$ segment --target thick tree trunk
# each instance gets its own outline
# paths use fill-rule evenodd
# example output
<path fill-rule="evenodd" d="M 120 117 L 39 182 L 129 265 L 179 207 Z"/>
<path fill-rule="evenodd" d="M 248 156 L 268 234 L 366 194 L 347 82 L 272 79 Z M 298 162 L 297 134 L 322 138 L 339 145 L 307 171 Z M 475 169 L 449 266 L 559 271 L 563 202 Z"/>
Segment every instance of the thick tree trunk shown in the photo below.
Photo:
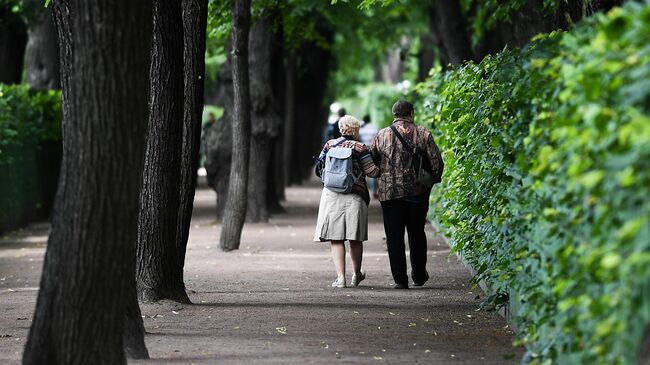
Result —
<path fill-rule="evenodd" d="M 468 34 L 468 25 L 460 5 L 459 0 L 437 0 L 431 7 L 430 18 L 432 33 L 435 39 L 440 52 L 441 62 L 443 68 L 450 64 L 455 65 L 474 58 L 471 45 L 470 38 Z"/>
<path fill-rule="evenodd" d="M 62 169 L 34 318 L 23 356 L 23 364 L 126 364 L 123 336 L 128 301 L 136 293 L 129 290 L 129 283 L 134 282 L 138 206 L 137 201 L 141 181 L 147 111 L 148 78 L 151 13 L 151 1 L 58 1 L 53 4 L 61 51 L 63 83 L 64 136 Z"/>
<path fill-rule="evenodd" d="M 58 48 L 51 10 L 43 7 L 42 0 L 29 0 L 29 6 L 31 11 L 38 14 L 34 21 L 28 25 L 28 40 L 25 52 L 25 71 L 27 83 L 33 88 L 39 90 L 60 89 L 59 60 Z"/>
<path fill-rule="evenodd" d="M 233 105 L 232 126 L 233 145 L 232 156 L 232 162 L 226 206 L 220 241 L 220 246 L 225 252 L 239 248 L 241 236 L 247 208 L 248 169 L 250 154 L 251 129 L 249 76 L 248 65 L 248 43 L 250 20 L 250 0 L 234 0 L 232 11 L 232 49 L 230 53 L 232 61 L 234 101 Z"/>
<path fill-rule="evenodd" d="M 27 32 L 25 24 L 19 19 L 9 19 L 9 17 L 15 17 L 15 15 L 11 14 L 8 6 L 0 5 L 0 84 L 16 84 L 21 83 L 25 50 L 27 39 Z"/>
<path fill-rule="evenodd" d="M 142 189 L 140 197 L 140 210 L 138 235 L 136 273 L 138 296 L 141 301 L 149 302 L 166 299 L 189 303 L 182 278 L 182 266 L 179 274 L 177 262 L 180 254 L 176 244 L 179 209 L 180 164 L 183 111 L 184 74 L 183 69 L 183 26 L 181 0 L 153 0 L 153 30 L 151 52 L 152 56 L 150 74 L 150 111 Z"/>
<path fill-rule="evenodd" d="M 184 102 L 181 159 L 179 208 L 178 213 L 178 225 L 175 244 L 174 265 L 168 269 L 173 271 L 173 276 L 179 278 L 183 283 L 183 270 L 192 214 L 199 160 L 199 152 L 200 146 L 204 88 L 207 6 L 207 0 L 182 0 L 183 10 L 184 60 Z"/>
<path fill-rule="evenodd" d="M 273 92 L 272 75 L 272 59 L 274 43 L 271 19 L 267 18 L 258 21 L 250 30 L 249 45 L 249 61 L 250 91 L 252 111 L 251 116 L 251 127 L 252 131 L 248 189 L 248 200 L 246 221 L 251 222 L 267 222 L 269 215 L 267 204 L 267 195 L 269 167 L 271 163 L 272 151 L 274 144 L 274 140 L 278 135 L 280 123 L 280 117 L 276 110 L 276 104 Z"/>

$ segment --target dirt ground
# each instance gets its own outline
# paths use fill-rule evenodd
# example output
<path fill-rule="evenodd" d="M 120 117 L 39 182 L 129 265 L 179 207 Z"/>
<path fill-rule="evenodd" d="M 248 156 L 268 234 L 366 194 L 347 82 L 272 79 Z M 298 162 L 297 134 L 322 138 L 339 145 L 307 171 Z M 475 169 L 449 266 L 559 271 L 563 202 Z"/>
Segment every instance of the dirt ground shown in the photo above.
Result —
<path fill-rule="evenodd" d="M 198 189 L 185 269 L 186 284 L 194 305 L 181 305 L 171 302 L 142 305 L 151 361 L 129 361 L 133 364 L 389 364 L 499 364 L 518 363 L 523 351 L 512 346 L 513 335 L 503 318 L 496 313 L 479 311 L 478 306 L 484 293 L 469 284 L 470 272 L 454 257 L 449 257 L 449 248 L 428 227 L 429 249 L 428 269 L 432 279 L 423 287 L 406 290 L 393 290 L 379 205 L 373 200 L 370 211 L 369 241 L 365 244 L 364 263 L 367 279 L 357 288 L 336 289 L 329 287 L 335 276 L 328 244 L 312 242 L 320 189 L 316 184 L 287 189 L 286 214 L 274 216 L 268 224 L 246 224 L 240 251 L 225 253 L 218 249 L 220 226 L 214 221 L 215 193 L 204 187 Z M 31 322 L 49 226 L 43 222 L 10 234 L 0 240 L 0 364 L 18 364 Z"/>

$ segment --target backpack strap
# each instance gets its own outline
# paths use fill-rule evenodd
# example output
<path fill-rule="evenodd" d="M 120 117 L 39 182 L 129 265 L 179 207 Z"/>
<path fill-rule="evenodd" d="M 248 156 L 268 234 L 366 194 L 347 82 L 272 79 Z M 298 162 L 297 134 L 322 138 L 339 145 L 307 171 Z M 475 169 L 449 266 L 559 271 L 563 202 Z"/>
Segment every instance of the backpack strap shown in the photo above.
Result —
<path fill-rule="evenodd" d="M 333 148 L 337 147 L 346 141 L 348 140 L 344 138 L 343 139 L 330 147 L 330 149 Z"/>

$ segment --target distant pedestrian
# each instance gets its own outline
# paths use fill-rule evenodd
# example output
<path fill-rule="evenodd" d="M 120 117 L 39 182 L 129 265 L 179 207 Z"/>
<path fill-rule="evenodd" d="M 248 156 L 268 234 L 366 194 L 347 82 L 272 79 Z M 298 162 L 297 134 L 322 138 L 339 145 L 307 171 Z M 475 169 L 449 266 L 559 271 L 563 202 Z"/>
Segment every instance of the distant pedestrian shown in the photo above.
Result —
<path fill-rule="evenodd" d="M 340 131 L 339 122 L 342 117 L 346 115 L 346 111 L 345 108 L 340 108 L 337 112 L 338 117 L 336 121 L 328 126 L 328 128 L 326 138 L 328 140 L 340 138 L 342 136 Z"/>
<path fill-rule="evenodd" d="M 316 174 L 325 182 L 321 197 L 314 240 L 318 242 L 331 242 L 331 250 L 337 274 L 336 280 L 332 283 L 332 287 L 346 287 L 345 240 L 350 241 L 350 253 L 353 269 L 351 285 L 356 287 L 365 277 L 365 273 L 361 269 L 363 250 L 363 241 L 368 240 L 368 213 L 369 195 L 366 183 L 365 176 L 375 177 L 379 175 L 379 169 L 374 163 L 368 147 L 358 141 L 360 122 L 352 116 L 346 115 L 339 119 L 339 126 L 342 136 L 326 142 L 320 154 L 316 168 Z"/>
<path fill-rule="evenodd" d="M 365 115 L 363 118 L 363 123 L 359 130 L 360 138 L 361 142 L 370 147 L 374 139 L 378 132 L 378 128 L 372 123 L 369 115 Z M 368 178 L 367 182 L 368 182 L 369 189 L 372 194 L 373 198 L 378 199 L 378 183 L 377 178 Z"/>
<path fill-rule="evenodd" d="M 381 203 L 391 271 L 397 289 L 407 289 L 409 285 L 408 281 L 405 251 L 404 232 L 408 231 L 411 267 L 411 277 L 414 286 L 422 286 L 430 278 L 426 270 L 427 254 L 427 241 L 424 229 L 426 221 L 431 184 L 423 183 L 416 171 L 414 163 L 417 156 L 422 156 L 425 163 L 431 171 L 429 176 L 439 176 L 444 166 L 440 153 L 431 133 L 425 127 L 414 125 L 415 116 L 413 104 L 400 100 L 393 105 L 392 112 L 395 118 L 392 125 L 379 131 L 371 148 L 375 162 L 379 164 L 381 172 L 379 180 L 379 199 Z"/>

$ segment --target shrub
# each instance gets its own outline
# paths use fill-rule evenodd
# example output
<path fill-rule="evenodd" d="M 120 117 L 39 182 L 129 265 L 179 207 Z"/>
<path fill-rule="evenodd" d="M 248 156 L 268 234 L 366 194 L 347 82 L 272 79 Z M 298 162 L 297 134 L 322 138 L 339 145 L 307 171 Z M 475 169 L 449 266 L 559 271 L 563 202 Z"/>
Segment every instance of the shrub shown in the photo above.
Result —
<path fill-rule="evenodd" d="M 0 164 L 11 162 L 2 151 L 9 145 L 21 145 L 27 142 L 57 141 L 61 139 L 61 122 L 62 118 L 61 97 L 60 91 L 36 91 L 31 89 L 26 85 L 0 85 Z"/>
<path fill-rule="evenodd" d="M 518 304 L 515 314 L 519 340 L 528 346 L 527 356 L 534 363 L 607 364 L 632 364 L 644 329 L 650 322 L 650 95 L 650 6 L 634 3 L 585 20 L 571 32 L 540 36 L 522 50 L 507 50 L 478 64 L 470 63 L 443 73 L 437 72 L 417 88 L 427 107 L 422 111 L 427 122 L 433 125 L 447 165 L 444 178 L 432 195 L 432 217 L 440 225 L 455 251 L 461 253 L 477 271 L 476 280 L 485 280 L 497 293 L 492 299 L 499 305 L 509 298 Z"/>

